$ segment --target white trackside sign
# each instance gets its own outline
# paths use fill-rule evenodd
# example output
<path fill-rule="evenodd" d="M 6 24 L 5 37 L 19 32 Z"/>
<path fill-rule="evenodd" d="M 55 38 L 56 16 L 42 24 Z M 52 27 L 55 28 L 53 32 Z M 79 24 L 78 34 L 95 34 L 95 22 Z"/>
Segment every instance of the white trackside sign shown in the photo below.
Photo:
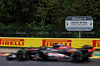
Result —
<path fill-rule="evenodd" d="M 89 16 L 68 16 L 65 20 L 65 28 L 69 31 L 91 31 L 93 28 L 93 18 Z"/>

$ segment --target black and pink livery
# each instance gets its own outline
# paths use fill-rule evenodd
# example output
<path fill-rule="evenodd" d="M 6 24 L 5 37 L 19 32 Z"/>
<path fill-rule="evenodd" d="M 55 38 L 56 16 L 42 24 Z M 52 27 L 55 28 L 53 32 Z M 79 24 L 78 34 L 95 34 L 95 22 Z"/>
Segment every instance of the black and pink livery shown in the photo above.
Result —
<path fill-rule="evenodd" d="M 75 61 L 75 62 L 84 60 L 88 60 L 89 58 L 90 57 L 94 55 L 92 53 L 95 49 L 94 48 L 87 45 L 84 46 L 80 49 L 76 49 L 69 46 L 64 45 L 60 44 L 54 44 L 56 45 L 52 45 L 54 46 L 50 48 L 49 47 L 43 46 L 39 48 L 35 48 L 31 47 L 27 49 L 21 49 L 15 54 L 16 58 L 16 59 L 21 60 L 33 59 L 44 60 L 51 60 L 66 59 L 70 59 L 71 61 Z M 11 55 L 8 55 L 7 58 L 10 59 L 11 57 Z M 13 54 L 12 55 L 13 57 Z"/>

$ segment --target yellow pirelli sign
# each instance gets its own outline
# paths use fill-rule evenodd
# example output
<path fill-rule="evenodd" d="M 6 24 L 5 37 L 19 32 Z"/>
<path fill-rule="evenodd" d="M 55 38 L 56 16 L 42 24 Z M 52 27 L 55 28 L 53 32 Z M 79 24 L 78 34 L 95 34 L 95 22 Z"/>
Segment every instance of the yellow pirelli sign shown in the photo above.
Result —
<path fill-rule="evenodd" d="M 96 48 L 96 49 L 100 49 L 100 39 L 86 39 L 88 38 L 84 39 L 86 38 L 82 39 L 76 38 L 78 39 L 70 38 L 13 38 L 5 37 L 7 38 L 0 37 L 0 46 L 7 47 L 30 47 L 30 46 L 34 47 L 47 46 L 51 47 L 55 41 L 56 42 L 59 44 L 62 44 L 70 46 L 76 48 L 80 48 L 85 45 L 90 45 Z"/>

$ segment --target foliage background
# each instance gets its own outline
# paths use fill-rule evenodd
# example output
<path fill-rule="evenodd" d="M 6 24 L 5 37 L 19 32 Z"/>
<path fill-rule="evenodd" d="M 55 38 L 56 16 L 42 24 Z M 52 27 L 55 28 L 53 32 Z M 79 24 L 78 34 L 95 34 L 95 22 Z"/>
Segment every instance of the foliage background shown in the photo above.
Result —
<path fill-rule="evenodd" d="M 71 16 L 91 16 L 94 20 L 94 29 L 92 31 L 88 32 L 81 32 L 81 37 L 84 38 L 100 38 L 100 0 L 0 0 L 0 36 L 3 37 L 33 37 L 54 38 L 78 38 L 78 32 L 70 32 L 65 29 L 65 21 L 66 17 Z"/>

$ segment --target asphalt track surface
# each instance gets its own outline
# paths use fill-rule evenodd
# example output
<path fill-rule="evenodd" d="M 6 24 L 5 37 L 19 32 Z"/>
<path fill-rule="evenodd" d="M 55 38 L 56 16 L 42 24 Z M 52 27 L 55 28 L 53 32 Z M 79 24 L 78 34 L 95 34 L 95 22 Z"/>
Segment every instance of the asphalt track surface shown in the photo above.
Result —
<path fill-rule="evenodd" d="M 62 60 L 58 61 L 43 61 L 31 60 L 23 61 L 19 61 L 15 60 L 11 61 L 6 60 L 6 57 L 2 56 L 0 56 L 0 66 L 100 66 L 100 59 L 93 59 L 93 58 L 89 60 L 90 61 L 76 63 L 68 61 L 60 61 Z"/>

